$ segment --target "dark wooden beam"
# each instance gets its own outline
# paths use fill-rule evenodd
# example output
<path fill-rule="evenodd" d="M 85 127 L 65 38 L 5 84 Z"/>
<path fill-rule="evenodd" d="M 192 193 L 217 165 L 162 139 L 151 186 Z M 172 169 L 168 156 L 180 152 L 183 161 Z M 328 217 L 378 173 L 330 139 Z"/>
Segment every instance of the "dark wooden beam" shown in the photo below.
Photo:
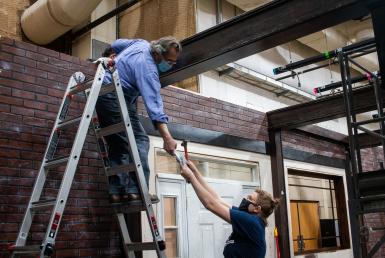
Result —
<path fill-rule="evenodd" d="M 182 41 L 183 50 L 181 55 L 175 68 L 161 76 L 161 84 L 168 85 L 186 79 L 206 71 L 279 45 L 294 40 L 298 38 L 351 19 L 358 18 L 366 15 L 370 12 L 360 0 L 319 0 L 315 1 L 303 0 L 278 0 L 271 2 L 263 7 L 252 10 L 227 21 L 193 36 Z"/>
<path fill-rule="evenodd" d="M 342 94 L 316 100 L 301 104 L 295 105 L 280 109 L 268 112 L 267 114 L 268 120 L 268 124 L 270 128 L 280 128 L 291 129 L 301 127 L 306 125 L 313 124 L 345 116 L 345 108 Z M 354 103 L 355 105 L 354 110 L 359 113 L 374 110 L 376 106 L 373 87 L 366 87 L 354 91 Z M 385 95 L 383 95 L 383 101 L 385 101 Z"/>
<path fill-rule="evenodd" d="M 380 146 L 382 143 L 380 138 L 378 137 L 373 136 L 366 133 L 360 133 L 362 134 L 358 134 L 358 143 L 361 148 L 370 148 Z M 381 133 L 380 130 L 377 130 L 373 132 L 375 132 L 380 134 Z M 348 140 L 348 138 L 345 139 Z"/>
<path fill-rule="evenodd" d="M 275 223 L 278 229 L 279 237 L 279 244 L 282 258 L 290 258 L 290 248 L 288 224 L 289 223 L 287 214 L 288 214 L 287 204 L 286 199 L 287 199 L 286 195 L 284 166 L 282 145 L 281 130 L 269 130 L 269 136 L 270 140 L 269 142 L 271 162 L 272 175 L 273 189 L 273 196 L 281 198 L 280 204 L 278 208 L 275 212 Z"/>
<path fill-rule="evenodd" d="M 343 134 L 313 125 L 308 125 L 301 127 L 292 130 L 302 133 L 303 133 L 317 139 L 326 141 L 337 144 L 346 146 L 348 143 L 347 136 Z"/>

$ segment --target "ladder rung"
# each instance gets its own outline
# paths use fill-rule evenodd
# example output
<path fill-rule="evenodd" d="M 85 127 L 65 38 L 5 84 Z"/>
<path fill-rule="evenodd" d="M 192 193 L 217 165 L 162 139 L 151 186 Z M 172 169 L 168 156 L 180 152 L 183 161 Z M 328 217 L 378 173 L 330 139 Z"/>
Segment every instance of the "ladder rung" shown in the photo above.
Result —
<path fill-rule="evenodd" d="M 120 173 L 126 173 L 135 172 L 136 168 L 134 163 L 130 163 L 132 164 L 123 165 L 113 166 L 115 167 L 110 167 L 106 169 L 106 175 L 109 176 L 116 175 Z"/>
<path fill-rule="evenodd" d="M 61 157 L 47 161 L 44 167 L 47 169 L 48 169 L 60 166 L 67 162 L 68 162 L 69 158 L 70 157 Z"/>
<path fill-rule="evenodd" d="M 70 119 L 65 120 L 57 124 L 59 125 L 56 127 L 62 129 L 72 125 L 73 124 L 74 124 L 80 121 L 82 117 L 80 117 L 82 116 Z"/>
<path fill-rule="evenodd" d="M 142 243 L 138 242 L 136 243 L 132 243 L 126 244 L 127 248 L 131 251 L 149 250 L 155 250 L 156 248 L 156 243 L 154 242 L 148 242 Z"/>
<path fill-rule="evenodd" d="M 101 88 L 100 93 L 99 91 L 99 96 L 101 96 L 114 91 L 115 89 L 115 87 L 113 83 L 109 83 L 111 84 L 103 85 Z"/>
<path fill-rule="evenodd" d="M 87 81 L 81 84 L 76 85 L 70 89 L 70 93 L 73 94 L 77 94 L 77 93 L 85 91 L 85 90 L 90 88 L 92 86 L 93 80 L 88 80 L 90 81 Z"/>
<path fill-rule="evenodd" d="M 378 118 L 368 119 L 370 120 L 365 120 L 354 123 L 352 124 L 356 126 L 363 125 L 373 123 L 385 120 L 385 117 L 376 117 Z"/>
<path fill-rule="evenodd" d="M 56 200 L 55 199 L 51 199 L 49 200 L 45 200 L 31 203 L 31 210 L 39 210 L 48 208 L 54 206 L 56 204 Z"/>
<path fill-rule="evenodd" d="M 140 200 L 137 205 L 133 205 L 131 204 L 127 205 L 126 203 L 116 204 L 112 204 L 113 210 L 114 208 L 115 213 L 124 213 L 124 214 L 140 212 L 141 211 L 145 211 L 146 209 L 146 208 L 142 203 Z"/>
<path fill-rule="evenodd" d="M 39 245 L 32 245 L 28 246 L 14 246 L 8 249 L 14 254 L 33 254 L 40 253 L 41 251 L 41 246 Z"/>
<path fill-rule="evenodd" d="M 118 123 L 104 128 L 98 129 L 96 131 L 97 135 L 99 138 L 101 137 L 110 135 L 125 131 L 124 130 L 125 128 L 125 127 L 123 123 Z"/>

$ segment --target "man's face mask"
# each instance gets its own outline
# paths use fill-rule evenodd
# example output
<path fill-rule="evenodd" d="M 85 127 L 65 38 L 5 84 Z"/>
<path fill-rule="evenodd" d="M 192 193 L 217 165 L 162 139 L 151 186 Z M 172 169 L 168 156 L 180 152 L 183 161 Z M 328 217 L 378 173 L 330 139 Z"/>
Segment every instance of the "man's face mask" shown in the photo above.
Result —
<path fill-rule="evenodd" d="M 157 64 L 157 67 L 158 71 L 163 73 L 166 72 L 172 68 L 172 65 L 170 63 L 163 59 L 160 63 Z"/>
<path fill-rule="evenodd" d="M 248 208 L 250 204 L 255 205 L 255 204 L 245 198 L 243 198 L 238 208 L 239 208 L 239 210 L 248 212 Z"/>

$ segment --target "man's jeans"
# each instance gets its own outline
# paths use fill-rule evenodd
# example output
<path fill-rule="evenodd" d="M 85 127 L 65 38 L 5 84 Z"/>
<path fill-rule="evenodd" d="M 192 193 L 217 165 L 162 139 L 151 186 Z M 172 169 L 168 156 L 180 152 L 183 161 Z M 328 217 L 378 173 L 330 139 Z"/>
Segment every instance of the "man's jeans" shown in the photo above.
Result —
<path fill-rule="evenodd" d="M 148 187 L 150 172 L 148 162 L 149 142 L 149 138 L 139 120 L 136 109 L 136 96 L 131 96 L 126 92 L 124 92 L 125 99 L 137 145 L 147 185 Z M 96 106 L 96 110 L 101 128 L 121 122 L 121 116 L 117 97 L 113 92 L 99 97 Z M 133 163 L 129 150 L 128 140 L 124 132 L 113 134 L 105 137 L 108 145 L 108 153 L 111 166 Z M 120 174 L 109 177 L 109 194 L 140 193 L 137 184 L 137 179 L 135 173 L 120 173 Z"/>

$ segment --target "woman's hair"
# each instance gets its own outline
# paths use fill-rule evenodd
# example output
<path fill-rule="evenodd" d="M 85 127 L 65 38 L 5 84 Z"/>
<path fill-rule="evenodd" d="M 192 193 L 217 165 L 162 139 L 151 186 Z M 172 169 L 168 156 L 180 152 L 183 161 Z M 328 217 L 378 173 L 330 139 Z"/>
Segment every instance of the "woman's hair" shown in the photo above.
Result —
<path fill-rule="evenodd" d="M 259 214 L 263 221 L 266 226 L 267 224 L 267 219 L 273 212 L 277 207 L 279 205 L 280 199 L 276 198 L 273 198 L 271 194 L 263 190 L 257 189 L 256 188 L 255 192 L 258 193 L 256 204 L 260 206 L 261 208 L 261 213 Z"/>

